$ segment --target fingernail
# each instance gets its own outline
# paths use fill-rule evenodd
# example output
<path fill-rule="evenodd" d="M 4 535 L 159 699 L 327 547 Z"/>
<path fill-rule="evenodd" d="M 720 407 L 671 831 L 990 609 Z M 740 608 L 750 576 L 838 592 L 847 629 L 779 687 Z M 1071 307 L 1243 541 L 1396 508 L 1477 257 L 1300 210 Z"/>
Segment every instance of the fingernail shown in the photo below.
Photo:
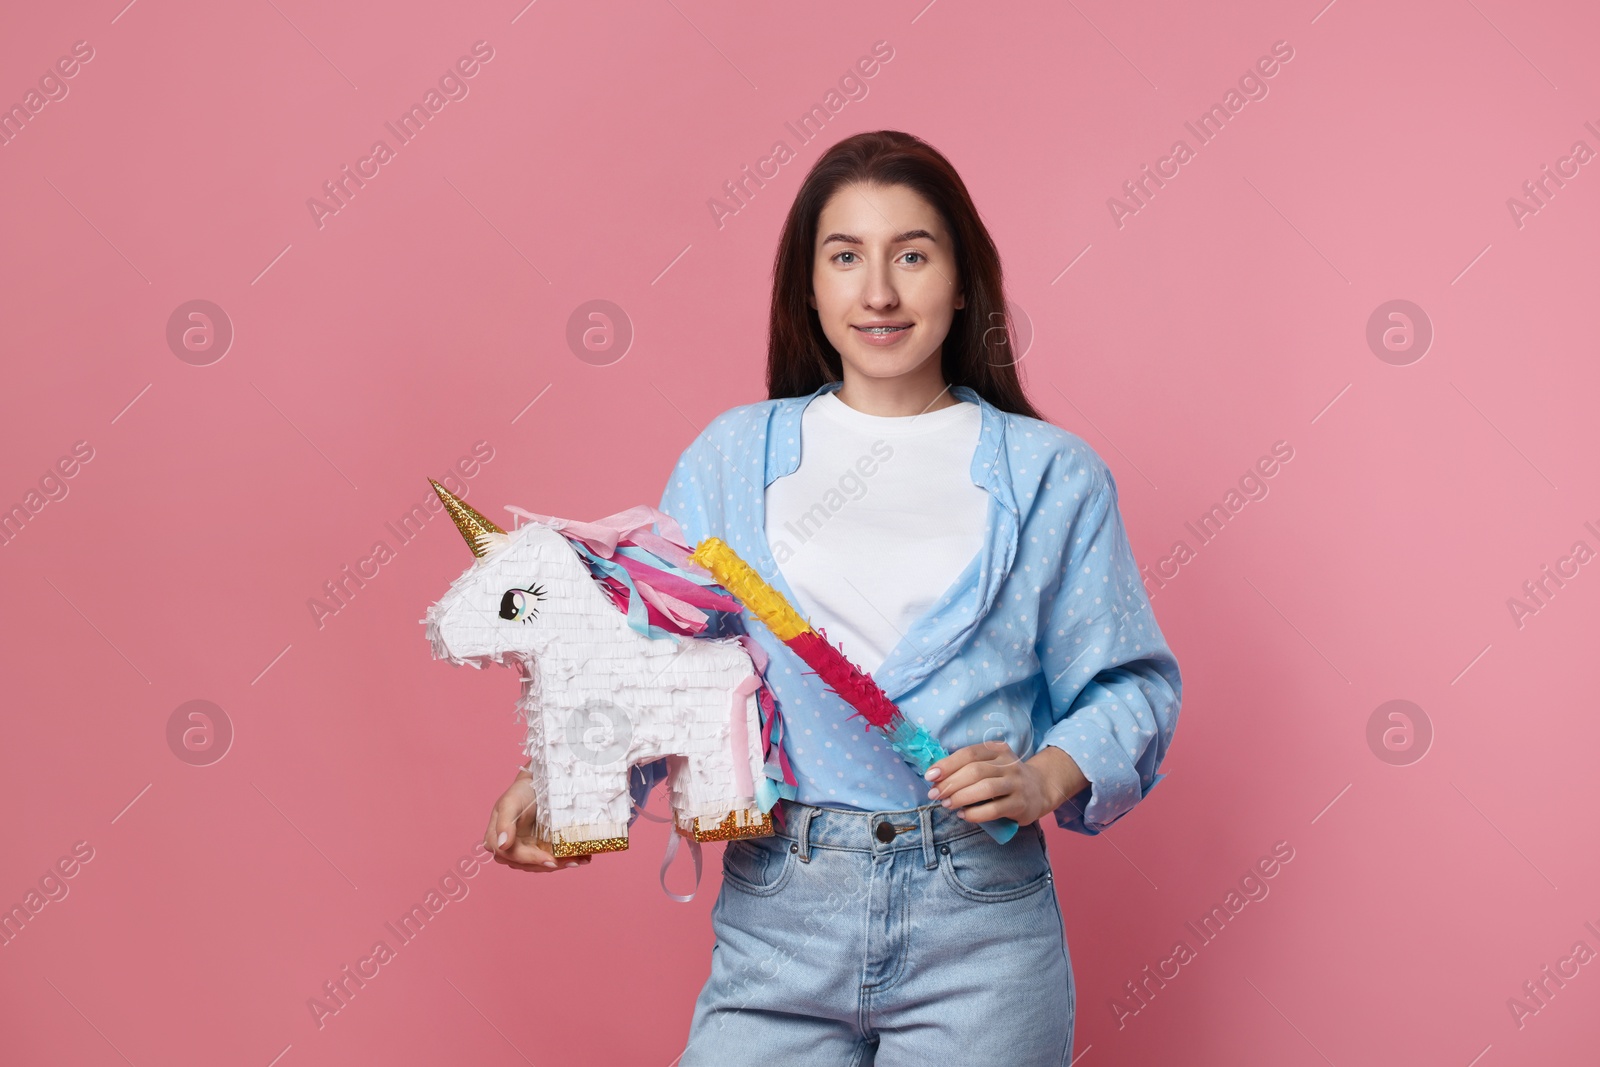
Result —
<path fill-rule="evenodd" d="M 543 866 L 550 868 L 554 868 L 557 867 L 557 863 L 552 860 L 548 860 L 543 862 Z"/>
<path fill-rule="evenodd" d="M 929 781 L 936 781 L 941 775 L 941 770 L 935 767 L 930 769 L 925 775 L 925 779 Z"/>
<path fill-rule="evenodd" d="M 508 836 L 507 832 L 500 832 L 497 843 L 497 847 L 503 847 L 507 840 Z"/>
<path fill-rule="evenodd" d="M 929 799 L 936 799 L 940 796 L 938 788 L 929 789 L 928 795 Z"/>
<path fill-rule="evenodd" d="M 940 802 L 942 807 L 949 808 L 951 803 L 949 799 L 947 798 Z"/>

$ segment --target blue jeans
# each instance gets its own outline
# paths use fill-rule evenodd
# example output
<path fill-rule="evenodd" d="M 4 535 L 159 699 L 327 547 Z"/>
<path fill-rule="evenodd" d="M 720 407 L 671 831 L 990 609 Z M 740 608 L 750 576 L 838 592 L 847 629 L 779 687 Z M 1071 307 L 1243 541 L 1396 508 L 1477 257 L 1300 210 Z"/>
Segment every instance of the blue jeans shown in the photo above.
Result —
<path fill-rule="evenodd" d="M 678 1067 L 735 1067 L 752 1064 L 792 1067 L 897 1067 L 945 1062 L 967 1065 L 1066 1065 L 1071 1059 L 1076 991 L 1043 833 L 1037 822 L 1022 827 L 1008 844 L 997 844 L 985 831 L 935 804 L 907 810 L 871 813 L 782 802 L 784 821 L 774 836 L 730 841 L 724 852 L 724 878 L 711 915 L 715 934 L 710 975 L 696 1003 L 687 1046 Z"/>

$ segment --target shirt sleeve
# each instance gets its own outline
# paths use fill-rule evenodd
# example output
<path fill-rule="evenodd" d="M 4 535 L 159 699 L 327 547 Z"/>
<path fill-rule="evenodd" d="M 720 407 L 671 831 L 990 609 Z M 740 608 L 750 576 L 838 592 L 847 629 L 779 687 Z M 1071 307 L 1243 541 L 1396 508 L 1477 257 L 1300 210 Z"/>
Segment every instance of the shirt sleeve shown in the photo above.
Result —
<path fill-rule="evenodd" d="M 1054 811 L 1058 827 L 1095 836 L 1133 808 L 1165 775 L 1157 773 L 1172 739 L 1179 712 L 1182 682 L 1177 662 L 1158 627 L 1122 522 L 1114 478 L 1102 467 L 1068 536 L 1066 558 L 1052 601 L 1041 603 L 1041 616 L 1048 622 L 1039 635 L 1037 652 L 1047 688 L 1053 724 L 1039 741 L 1069 753 L 1091 784 Z"/>
<path fill-rule="evenodd" d="M 691 548 L 710 533 L 707 529 L 710 506 L 704 494 L 708 478 L 714 477 L 715 465 L 702 461 L 703 443 L 698 437 L 683 453 L 668 478 L 658 509 L 677 520 L 682 529 L 684 540 Z M 656 784 L 666 777 L 666 757 L 630 768 L 629 789 L 633 800 L 628 823 L 631 827 Z M 742 614 L 722 611 L 708 611 L 708 625 L 702 636 L 711 637 L 730 636 L 744 632 Z M 654 532 L 661 533 L 658 523 Z"/>

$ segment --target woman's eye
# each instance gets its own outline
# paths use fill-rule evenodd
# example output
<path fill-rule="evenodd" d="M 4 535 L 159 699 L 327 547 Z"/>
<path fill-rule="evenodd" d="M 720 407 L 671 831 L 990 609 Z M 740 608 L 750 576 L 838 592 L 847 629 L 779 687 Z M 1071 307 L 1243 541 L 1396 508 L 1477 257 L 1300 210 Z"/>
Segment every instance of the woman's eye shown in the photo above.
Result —
<path fill-rule="evenodd" d="M 849 250 L 835 254 L 832 258 L 836 262 L 843 263 L 842 257 L 847 256 L 857 257 L 857 253 Z M 926 262 L 927 258 L 925 254 L 919 251 L 911 250 L 903 254 L 906 256 L 911 256 L 920 257 L 918 262 Z"/>

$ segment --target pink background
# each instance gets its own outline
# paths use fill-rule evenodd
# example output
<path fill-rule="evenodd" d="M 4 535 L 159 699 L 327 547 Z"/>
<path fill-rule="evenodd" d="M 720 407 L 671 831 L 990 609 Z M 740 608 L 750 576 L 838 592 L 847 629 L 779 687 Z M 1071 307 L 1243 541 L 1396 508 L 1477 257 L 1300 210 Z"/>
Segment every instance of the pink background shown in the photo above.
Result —
<path fill-rule="evenodd" d="M 432 661 L 418 619 L 469 561 L 453 528 L 436 519 L 404 546 L 387 529 L 481 440 L 494 451 L 465 481 L 474 505 L 589 518 L 657 500 L 677 454 L 721 410 L 762 398 L 769 269 L 779 226 L 802 175 L 827 144 L 864 129 L 908 129 L 945 151 L 966 180 L 1004 255 L 1010 295 L 1034 331 L 1022 368 L 1035 403 L 1109 460 L 1138 561 L 1152 570 L 1180 538 L 1196 550 L 1153 599 L 1187 684 L 1163 786 L 1100 840 L 1049 831 L 1079 993 L 1079 1064 L 1558 1064 L 1590 1059 L 1600 1032 L 1600 964 L 1585 965 L 1519 1026 L 1506 1002 L 1600 927 L 1592 660 L 1600 612 L 1600 564 L 1588 563 L 1519 628 L 1506 602 L 1580 540 L 1600 550 L 1594 306 L 1600 163 L 1591 162 L 1519 227 L 1506 202 L 1600 125 L 1594 8 L 1578 2 L 1125 4 L 824 3 L 783 10 L 733 3 L 217 4 L 113 1 L 20 8 L 0 37 L 0 103 L 18 102 L 77 40 L 95 55 L 0 153 L 5 387 L 0 393 L 0 507 L 18 505 L 80 440 L 94 455 L 0 552 L 7 717 L 0 776 L 0 905 L 19 904 L 79 841 L 93 856 L 0 952 L 0 1061 L 63 1064 L 663 1064 L 675 1060 L 708 965 L 718 852 L 693 903 L 670 902 L 655 882 L 665 831 L 642 821 L 630 851 L 545 879 L 490 866 L 320 1028 L 306 1002 L 357 961 L 472 848 L 517 761 L 516 678 Z M 306 205 L 480 39 L 494 49 L 467 87 L 320 229 Z M 1185 131 L 1279 40 L 1294 50 L 1255 99 L 1119 229 L 1106 203 Z M 1142 1006 L 1126 991 L 1280 840 L 1294 850 L 1269 887 Z M 221 306 L 236 334 L 224 357 L 197 367 L 168 347 L 168 318 L 196 298 Z M 1366 341 L 1368 317 L 1396 298 L 1420 305 L 1435 331 L 1425 356 L 1382 361 Z M 167 739 L 173 712 L 191 699 L 217 704 L 234 733 L 224 759 L 192 766 Z M 1281 440 L 1294 455 L 1209 545 L 1186 529 Z M 894 53 L 808 145 L 787 128 L 880 40 Z M 603 298 L 632 323 L 632 345 L 579 358 L 566 340 L 570 316 Z M 718 228 L 707 202 L 782 139 L 797 156 Z M 1434 735 L 1394 754 L 1367 739 L 1374 709 L 1399 698 L 1420 707 Z M 320 627 L 307 603 L 382 538 L 395 555 Z"/>

